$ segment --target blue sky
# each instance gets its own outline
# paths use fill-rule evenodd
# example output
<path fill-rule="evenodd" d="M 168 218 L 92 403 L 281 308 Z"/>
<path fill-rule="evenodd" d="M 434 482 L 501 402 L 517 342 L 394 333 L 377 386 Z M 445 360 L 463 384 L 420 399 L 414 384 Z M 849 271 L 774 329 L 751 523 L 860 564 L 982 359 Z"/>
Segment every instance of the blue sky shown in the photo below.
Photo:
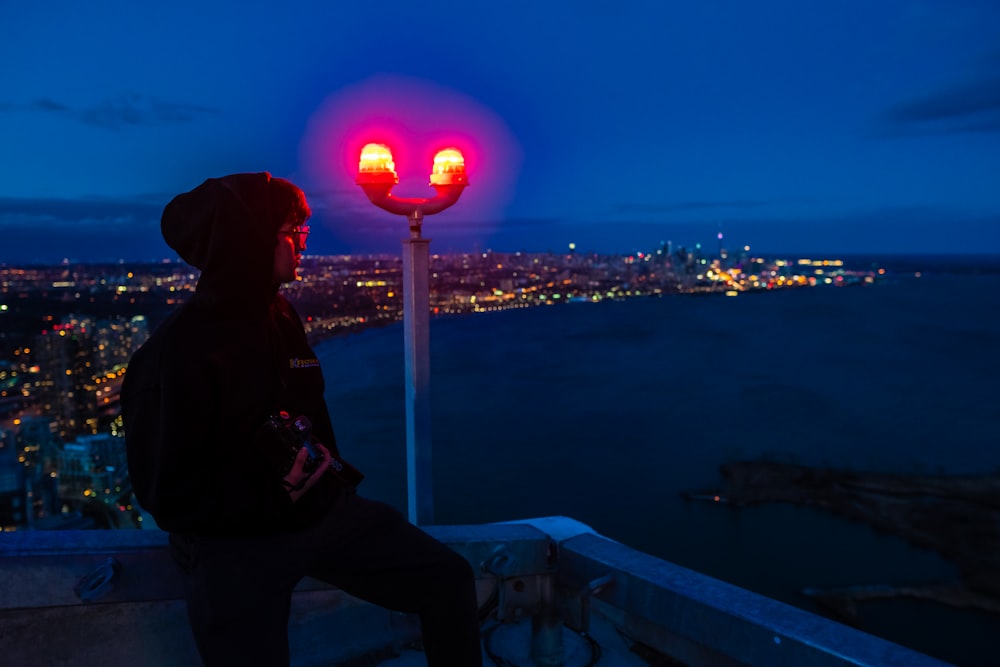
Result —
<path fill-rule="evenodd" d="M 565 249 L 571 241 L 582 251 L 621 252 L 650 249 L 669 239 L 676 245 L 711 244 L 720 230 L 731 247 L 747 244 L 762 254 L 813 253 L 1000 252 L 1000 4 L 993 0 L 778 1 L 547 1 L 303 2 L 96 2 L 17 3 L 0 11 L 0 58 L 4 64 L 0 101 L 0 262 L 171 258 L 158 233 L 158 216 L 171 197 L 214 175 L 265 170 L 301 183 L 315 207 L 311 253 L 398 251 L 405 222 L 372 207 L 352 179 L 353 150 L 361 140 L 391 140 L 401 178 L 397 194 L 426 197 L 429 156 L 446 141 L 467 151 L 471 185 L 455 207 L 425 221 L 433 251 Z"/>

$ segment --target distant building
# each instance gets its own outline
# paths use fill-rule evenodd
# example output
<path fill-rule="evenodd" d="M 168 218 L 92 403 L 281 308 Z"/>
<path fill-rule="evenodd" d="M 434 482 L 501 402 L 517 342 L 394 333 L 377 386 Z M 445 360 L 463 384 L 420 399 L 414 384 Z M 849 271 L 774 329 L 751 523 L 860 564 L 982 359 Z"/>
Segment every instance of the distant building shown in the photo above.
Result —
<path fill-rule="evenodd" d="M 27 502 L 24 475 L 25 468 L 19 460 L 19 454 L 16 442 L 16 433 L 12 430 L 0 429 L 0 529 L 11 529 L 26 525 L 28 520 L 26 509 Z"/>
<path fill-rule="evenodd" d="M 32 357 L 36 362 L 38 370 L 32 393 L 37 398 L 43 412 L 54 417 L 60 437 L 67 438 L 84 431 L 84 422 L 95 413 L 96 405 L 85 389 L 89 379 L 93 353 L 89 332 L 86 327 L 69 324 L 58 324 L 36 336 L 32 348 Z"/>
<path fill-rule="evenodd" d="M 95 367 L 100 371 L 113 371 L 126 366 L 131 356 L 148 337 L 148 326 L 146 318 L 142 316 L 137 316 L 127 320 L 97 320 L 92 331 L 92 343 L 94 347 L 94 357 Z"/>
<path fill-rule="evenodd" d="M 76 316 L 67 316 L 59 323 L 35 336 L 32 355 L 37 371 L 31 392 L 44 414 L 52 415 L 56 423 L 57 434 L 64 441 L 82 434 L 94 434 L 105 431 L 117 414 L 118 387 L 130 356 L 148 337 L 148 326 L 145 318 L 140 316 L 127 320 L 99 320 Z"/>
<path fill-rule="evenodd" d="M 82 500 L 86 498 L 99 498 L 104 495 L 111 495 L 116 486 L 121 486 L 124 481 L 127 468 L 124 439 L 108 434 L 82 436 L 63 446 L 59 462 L 59 494 L 65 500 Z"/>

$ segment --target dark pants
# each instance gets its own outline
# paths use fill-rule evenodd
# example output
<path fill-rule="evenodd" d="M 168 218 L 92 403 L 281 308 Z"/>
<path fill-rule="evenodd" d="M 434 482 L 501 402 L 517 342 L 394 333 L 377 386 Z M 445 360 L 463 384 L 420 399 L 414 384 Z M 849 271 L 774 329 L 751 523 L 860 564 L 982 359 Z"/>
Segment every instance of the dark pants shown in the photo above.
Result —
<path fill-rule="evenodd" d="M 245 666 L 282 667 L 289 665 L 288 622 L 292 590 L 305 575 L 330 583 L 354 596 L 386 608 L 419 615 L 428 666 L 475 667 L 482 665 L 474 575 L 468 563 L 457 553 L 407 522 L 398 511 L 382 503 L 343 493 L 324 520 L 303 532 L 259 537 L 205 537 L 171 536 L 171 551 L 183 575 L 188 614 L 198 649 L 206 667 L 237 665 Z M 334 628 L 330 641 L 337 641 Z"/>

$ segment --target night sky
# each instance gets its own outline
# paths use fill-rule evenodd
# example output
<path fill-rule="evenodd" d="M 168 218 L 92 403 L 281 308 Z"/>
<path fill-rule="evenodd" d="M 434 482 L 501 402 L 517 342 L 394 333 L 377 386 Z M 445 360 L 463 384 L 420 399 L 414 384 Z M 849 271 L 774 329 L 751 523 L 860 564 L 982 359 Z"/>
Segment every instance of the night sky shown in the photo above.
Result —
<path fill-rule="evenodd" d="M 759 254 L 1000 253 L 1000 4 L 995 0 L 655 1 L 343 2 L 58 2 L 7 4 L 0 14 L 0 262 L 142 260 L 174 257 L 158 235 L 159 214 L 170 198 L 209 177 L 244 171 L 268 171 L 301 184 L 314 206 L 309 253 L 399 252 L 406 221 L 373 208 L 353 181 L 357 150 L 368 140 L 390 143 L 401 179 L 396 195 L 429 196 L 427 179 L 434 150 L 453 144 L 465 151 L 471 184 L 457 206 L 425 221 L 432 251 L 564 251 L 572 241 L 580 251 L 623 252 L 654 249 L 662 243 L 715 246 L 719 231 L 731 249 L 748 244 Z"/>

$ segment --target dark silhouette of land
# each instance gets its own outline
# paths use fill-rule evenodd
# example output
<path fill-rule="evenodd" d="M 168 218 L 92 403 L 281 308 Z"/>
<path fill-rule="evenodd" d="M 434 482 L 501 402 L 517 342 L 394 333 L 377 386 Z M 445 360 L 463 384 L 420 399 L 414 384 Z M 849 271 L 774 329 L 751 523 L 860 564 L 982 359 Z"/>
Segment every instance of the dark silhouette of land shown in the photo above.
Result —
<path fill-rule="evenodd" d="M 832 590 L 806 589 L 804 593 L 847 620 L 854 620 L 857 602 L 878 598 L 905 597 L 938 601 L 943 604 L 1000 613 L 1000 474 L 951 476 L 943 475 L 897 475 L 848 471 L 769 462 L 754 461 L 726 464 L 720 467 L 725 486 L 721 489 L 683 493 L 685 498 L 745 506 L 767 502 L 780 502 L 819 507 L 849 518 L 867 523 L 877 530 L 899 536 L 917 546 L 932 550 L 955 563 L 959 570 L 960 580 L 952 583 L 905 586 L 862 585 Z"/>

